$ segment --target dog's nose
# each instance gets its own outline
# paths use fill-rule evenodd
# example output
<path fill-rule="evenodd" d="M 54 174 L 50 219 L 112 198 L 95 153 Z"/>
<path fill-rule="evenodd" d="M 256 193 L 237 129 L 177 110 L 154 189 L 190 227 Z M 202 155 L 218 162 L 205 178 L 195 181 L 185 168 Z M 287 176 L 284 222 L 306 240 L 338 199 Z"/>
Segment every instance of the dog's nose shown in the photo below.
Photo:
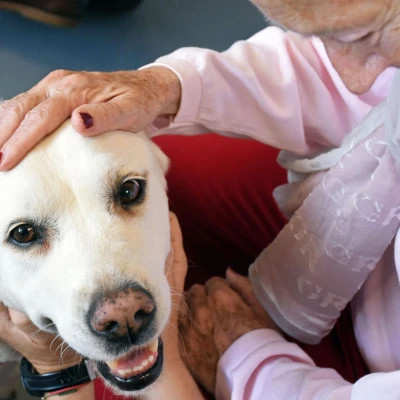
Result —
<path fill-rule="evenodd" d="M 131 344 L 135 344 L 137 340 L 139 333 L 145 332 L 150 325 L 154 318 L 156 308 L 152 297 L 143 289 L 139 287 L 134 287 L 111 293 L 94 302 L 89 312 L 89 319 L 90 325 L 95 334 L 102 336 L 109 340 L 116 341 L 128 338 Z"/>

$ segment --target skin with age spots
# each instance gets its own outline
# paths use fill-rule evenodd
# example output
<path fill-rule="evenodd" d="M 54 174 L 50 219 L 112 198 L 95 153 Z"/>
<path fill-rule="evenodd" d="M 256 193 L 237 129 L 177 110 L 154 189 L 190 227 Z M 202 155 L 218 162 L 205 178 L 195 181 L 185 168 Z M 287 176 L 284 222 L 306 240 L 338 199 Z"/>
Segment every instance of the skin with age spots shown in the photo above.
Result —
<path fill-rule="evenodd" d="M 181 335 L 180 352 L 186 364 L 197 382 L 210 393 L 214 393 L 217 371 L 217 365 L 220 358 L 231 345 L 240 337 L 253 330 L 267 328 L 279 330 L 255 297 L 248 279 L 229 270 L 227 270 L 227 280 L 220 278 L 212 278 L 204 285 L 194 285 L 187 293 L 186 298 L 188 305 L 189 313 L 181 313 L 179 329 Z"/>
<path fill-rule="evenodd" d="M 320 36 L 326 47 L 330 60 L 347 87 L 353 92 L 359 94 L 366 92 L 372 85 L 378 76 L 389 66 L 400 66 L 400 37 L 398 33 L 400 26 L 400 0 L 257 0 L 251 0 L 261 11 L 274 21 L 290 30 L 308 35 L 316 35 Z"/>

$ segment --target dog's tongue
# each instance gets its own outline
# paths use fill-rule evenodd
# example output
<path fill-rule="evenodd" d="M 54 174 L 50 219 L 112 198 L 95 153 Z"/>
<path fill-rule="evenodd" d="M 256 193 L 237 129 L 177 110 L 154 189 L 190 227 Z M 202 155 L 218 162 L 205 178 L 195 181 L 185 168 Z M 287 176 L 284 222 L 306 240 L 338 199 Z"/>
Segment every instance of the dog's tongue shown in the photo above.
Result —
<path fill-rule="evenodd" d="M 158 340 L 156 339 L 147 346 L 143 348 L 137 349 L 118 359 L 107 362 L 107 364 L 111 371 L 114 375 L 123 378 L 127 378 L 135 376 L 140 374 L 146 371 L 151 368 L 154 364 L 157 358 L 158 354 Z"/>

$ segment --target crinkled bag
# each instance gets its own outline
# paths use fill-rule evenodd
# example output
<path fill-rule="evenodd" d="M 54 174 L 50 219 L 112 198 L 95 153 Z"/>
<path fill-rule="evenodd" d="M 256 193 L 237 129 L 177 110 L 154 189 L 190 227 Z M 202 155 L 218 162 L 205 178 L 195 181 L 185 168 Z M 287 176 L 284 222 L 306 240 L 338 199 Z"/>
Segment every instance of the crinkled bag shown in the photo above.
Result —
<path fill-rule="evenodd" d="M 259 257 L 250 268 L 250 278 L 257 296 L 276 323 L 291 336 L 306 343 L 316 344 L 330 332 L 341 312 L 352 299 L 381 258 L 399 229 L 400 225 L 400 75 L 397 70 L 388 98 L 373 110 L 346 136 L 341 147 L 321 154 L 312 159 L 301 159 L 287 152 L 281 152 L 278 160 L 288 171 L 289 184 L 277 188 L 274 195 L 283 212 L 291 219 L 275 240 Z"/>

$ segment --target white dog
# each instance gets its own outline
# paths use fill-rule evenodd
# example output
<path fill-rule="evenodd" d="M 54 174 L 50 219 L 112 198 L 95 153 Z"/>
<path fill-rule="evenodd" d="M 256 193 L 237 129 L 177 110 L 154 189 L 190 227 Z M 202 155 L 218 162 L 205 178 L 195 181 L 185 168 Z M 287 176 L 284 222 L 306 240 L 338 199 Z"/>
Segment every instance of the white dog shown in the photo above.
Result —
<path fill-rule="evenodd" d="M 75 132 L 68 121 L 53 134 L 44 140 L 15 168 L 9 172 L 0 174 L 0 301 L 27 314 L 38 327 L 49 332 L 57 332 L 75 350 L 90 359 L 97 361 L 99 371 L 114 388 L 121 391 L 137 392 L 155 381 L 162 371 L 162 344 L 159 337 L 168 320 L 171 306 L 169 287 L 163 271 L 170 248 L 169 222 L 165 175 L 168 163 L 167 157 L 145 135 L 116 131 L 93 138 L 85 138 Z M 9 348 L 0 343 L 0 361 L 9 360 L 12 353 Z"/>

